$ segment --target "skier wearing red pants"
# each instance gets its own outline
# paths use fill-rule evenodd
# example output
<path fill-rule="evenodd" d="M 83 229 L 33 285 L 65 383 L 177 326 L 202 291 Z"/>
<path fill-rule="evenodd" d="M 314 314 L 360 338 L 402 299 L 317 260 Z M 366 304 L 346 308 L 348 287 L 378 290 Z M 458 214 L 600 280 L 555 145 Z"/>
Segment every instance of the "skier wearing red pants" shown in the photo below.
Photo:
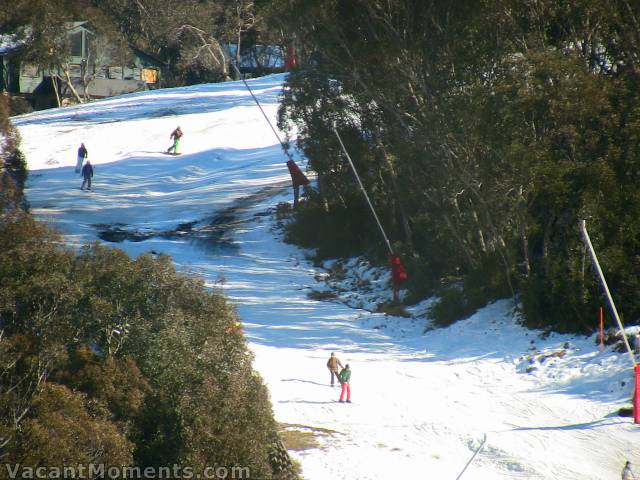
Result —
<path fill-rule="evenodd" d="M 351 372 L 350 368 L 347 363 L 340 373 L 338 377 L 341 384 L 341 393 L 340 397 L 339 402 L 344 402 L 344 397 L 346 392 L 346 402 L 351 404 L 350 395 L 350 382 Z"/>

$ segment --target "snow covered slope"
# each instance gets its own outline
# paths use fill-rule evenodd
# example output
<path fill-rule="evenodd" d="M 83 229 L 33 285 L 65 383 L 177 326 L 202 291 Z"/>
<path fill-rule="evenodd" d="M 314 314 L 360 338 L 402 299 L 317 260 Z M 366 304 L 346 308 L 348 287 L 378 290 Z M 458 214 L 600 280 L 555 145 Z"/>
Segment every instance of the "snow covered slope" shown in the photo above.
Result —
<path fill-rule="evenodd" d="M 23 147 L 31 172 L 26 195 L 36 216 L 60 229 L 71 246 L 101 239 L 134 255 L 150 251 L 171 254 L 179 268 L 202 275 L 210 286 L 218 286 L 236 304 L 256 358 L 255 365 L 269 386 L 277 421 L 318 432 L 320 447 L 296 453 L 308 480 L 456 479 L 486 433 L 487 443 L 462 478 L 494 480 L 499 479 L 601 480 L 619 478 L 625 459 L 635 464 L 640 479 L 640 427 L 614 413 L 619 407 L 630 404 L 632 373 L 628 357 L 596 349 L 592 338 L 551 335 L 546 338 L 518 326 L 512 303 L 500 300 L 452 327 L 423 333 L 425 318 L 393 318 L 333 302 L 313 300 L 306 294 L 322 287 L 322 272 L 305 259 L 305 252 L 282 242 L 272 215 L 276 203 L 291 200 L 286 159 L 265 120 L 240 82 L 146 92 L 13 118 L 23 138 Z M 330 387 L 326 361 L 331 351 L 352 367 L 352 404 L 337 404 L 338 389 Z M 284 76 L 277 75 L 249 81 L 274 123 Z M 87 146 L 90 161 L 96 166 L 93 192 L 80 191 L 81 180 L 74 170 L 76 151 L 82 141 Z M 170 146 L 169 133 L 179 124 L 184 132 L 180 157 L 162 153 Z M 383 286 L 383 280 L 371 278 L 371 284 Z"/>

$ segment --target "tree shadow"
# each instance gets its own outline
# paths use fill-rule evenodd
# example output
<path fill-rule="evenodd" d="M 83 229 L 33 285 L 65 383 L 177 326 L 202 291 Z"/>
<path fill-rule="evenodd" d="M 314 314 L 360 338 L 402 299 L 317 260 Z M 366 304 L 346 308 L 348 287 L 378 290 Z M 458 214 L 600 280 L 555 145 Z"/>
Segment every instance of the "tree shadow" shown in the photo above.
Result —
<path fill-rule="evenodd" d="M 299 382 L 312 384 L 322 386 L 330 386 L 329 384 L 316 382 L 314 381 L 298 379 L 292 379 L 294 378 L 290 379 L 283 379 L 280 381 L 285 382 Z"/>
<path fill-rule="evenodd" d="M 281 400 L 277 402 L 280 403 L 288 403 L 309 404 L 332 404 L 339 403 L 336 401 L 319 401 L 299 400 Z"/>
<path fill-rule="evenodd" d="M 624 420 L 612 421 L 610 417 L 606 417 L 594 421 L 574 424 L 554 426 L 526 427 L 517 427 L 507 431 L 547 431 L 558 430 L 562 431 L 579 430 L 587 430 L 601 427 L 605 427 L 629 422 Z"/>

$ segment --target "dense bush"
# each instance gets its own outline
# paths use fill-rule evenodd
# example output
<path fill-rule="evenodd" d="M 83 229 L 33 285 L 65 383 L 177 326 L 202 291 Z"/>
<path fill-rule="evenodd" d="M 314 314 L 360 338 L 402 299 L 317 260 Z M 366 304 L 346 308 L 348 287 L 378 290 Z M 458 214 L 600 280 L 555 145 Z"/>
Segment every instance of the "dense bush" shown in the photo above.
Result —
<path fill-rule="evenodd" d="M 20 138 L 17 132 L 12 126 L 9 121 L 10 112 L 9 97 L 5 95 L 0 95 L 0 222 L 4 216 L 13 214 L 18 209 L 25 208 L 23 191 L 27 176 L 27 169 L 24 156 L 19 149 Z"/>
<path fill-rule="evenodd" d="M 252 478 L 291 478 L 292 471 L 281 471 L 271 462 L 280 447 L 266 387 L 251 365 L 252 358 L 242 334 L 235 327 L 238 321 L 234 310 L 219 293 L 205 290 L 202 280 L 175 272 L 169 257 L 144 255 L 134 260 L 118 250 L 91 244 L 78 253 L 61 248 L 58 236 L 24 213 L 19 219 L 0 224 L 0 372 L 0 443 L 3 460 L 28 466 L 96 463 L 158 467 L 177 464 L 202 472 L 207 466 L 248 468 Z"/>
<path fill-rule="evenodd" d="M 328 215 L 322 205 L 317 202 L 313 193 L 306 201 L 300 204 L 293 212 L 293 221 L 285 223 L 286 233 L 285 240 L 305 247 L 317 249 L 317 259 L 325 259 L 337 256 L 347 257 L 360 253 L 370 245 L 366 238 L 375 233 L 366 221 L 371 220 L 367 215 L 366 207 L 362 205 L 356 210 L 359 214 L 343 206 L 334 206 Z"/>
<path fill-rule="evenodd" d="M 474 305 L 470 304 L 462 289 L 456 286 L 449 287 L 438 290 L 438 300 L 430 306 L 428 315 L 432 320 L 434 325 L 440 327 L 445 327 L 460 319 L 465 317 L 472 313 L 478 305 Z"/>
<path fill-rule="evenodd" d="M 33 112 L 33 108 L 29 102 L 25 98 L 18 96 L 10 96 L 9 101 L 10 99 L 10 106 L 11 116 L 20 115 Z"/>
<path fill-rule="evenodd" d="M 640 195 L 638 191 L 640 143 L 640 43 L 635 42 L 640 3 L 626 2 L 541 0 L 533 10 L 529 2 L 510 1 L 494 3 L 444 2 L 434 0 L 333 2 L 329 0 L 295 0 L 277 3 L 275 20 L 295 31 L 302 45 L 300 67 L 288 76 L 279 118 L 281 128 L 289 129 L 317 175 L 317 192 L 298 216 L 290 238 L 321 249 L 323 256 L 376 253 L 384 247 L 331 127 L 336 125 L 393 245 L 401 244 L 413 276 L 425 281 L 407 283 L 412 301 L 445 283 L 464 281 L 463 298 L 467 305 L 481 305 L 502 295 L 522 299 L 526 323 L 564 331 L 584 331 L 600 301 L 600 288 L 585 256 L 577 222 L 585 218 L 609 282 L 630 323 L 640 318 L 640 260 Z"/>

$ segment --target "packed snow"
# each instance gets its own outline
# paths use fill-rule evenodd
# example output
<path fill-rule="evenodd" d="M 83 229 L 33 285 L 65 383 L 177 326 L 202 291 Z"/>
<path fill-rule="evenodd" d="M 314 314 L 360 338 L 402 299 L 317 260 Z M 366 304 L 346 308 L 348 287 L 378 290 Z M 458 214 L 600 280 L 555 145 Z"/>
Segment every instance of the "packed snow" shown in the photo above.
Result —
<path fill-rule="evenodd" d="M 596 336 L 546 335 L 520 327 L 516 306 L 509 299 L 492 303 L 469 318 L 444 329 L 431 329 L 425 315 L 430 299 L 408 309 L 412 317 L 393 317 L 375 312 L 377 303 L 390 300 L 387 272 L 354 258 L 341 266 L 348 273 L 341 283 L 326 274 L 335 262 L 314 266 L 309 252 L 284 243 L 275 212 L 278 203 L 293 201 L 286 158 L 267 122 L 240 81 L 137 93 L 68 108 L 43 111 L 11 119 L 19 129 L 30 172 L 26 195 L 35 216 L 60 230 L 71 247 L 101 240 L 134 256 L 146 252 L 171 254 L 178 269 L 202 276 L 210 287 L 220 289 L 236 305 L 258 368 L 270 391 L 276 419 L 288 428 L 316 433 L 317 447 L 293 452 L 307 480 L 457 479 L 486 436 L 485 444 L 461 477 L 465 479 L 516 479 L 593 480 L 618 479 L 628 459 L 640 479 L 640 426 L 616 411 L 631 404 L 633 373 L 629 356 L 597 347 Z M 275 75 L 248 81 L 274 126 L 284 75 Z M 331 352 L 352 368 L 352 404 L 337 403 L 340 388 L 330 386 L 326 362 Z M 80 191 L 81 177 L 75 173 L 76 151 L 83 141 L 94 169 L 93 191 Z M 184 132 L 178 156 L 166 155 L 171 131 L 179 124 Z M 356 283 L 362 287 L 360 294 L 348 291 Z M 305 160 L 296 156 L 296 161 L 304 170 Z"/>

